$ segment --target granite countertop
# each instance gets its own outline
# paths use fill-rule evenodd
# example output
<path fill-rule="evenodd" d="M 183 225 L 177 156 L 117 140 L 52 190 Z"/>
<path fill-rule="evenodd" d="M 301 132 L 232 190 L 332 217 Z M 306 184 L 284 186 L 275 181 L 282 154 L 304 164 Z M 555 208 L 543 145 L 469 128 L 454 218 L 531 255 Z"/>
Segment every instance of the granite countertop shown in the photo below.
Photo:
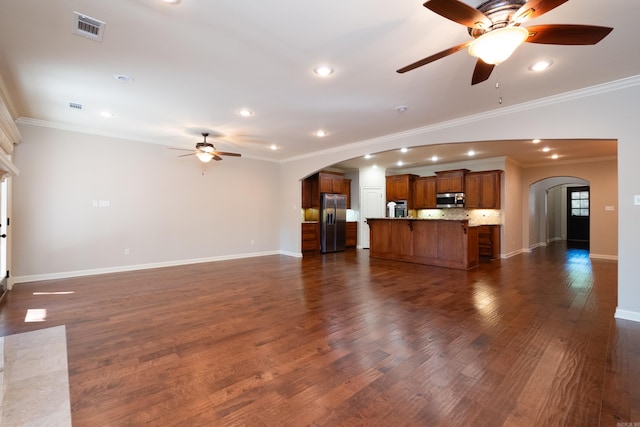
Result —
<path fill-rule="evenodd" d="M 365 220 L 390 220 L 395 221 L 399 220 L 422 221 L 457 221 L 459 222 L 464 221 L 468 222 L 470 227 L 475 227 L 485 225 L 499 225 L 497 226 L 503 225 L 499 223 L 487 222 L 477 222 L 467 218 L 462 219 L 442 218 L 418 218 L 406 217 L 402 218 L 392 217 L 384 217 L 382 218 L 368 218 Z"/>

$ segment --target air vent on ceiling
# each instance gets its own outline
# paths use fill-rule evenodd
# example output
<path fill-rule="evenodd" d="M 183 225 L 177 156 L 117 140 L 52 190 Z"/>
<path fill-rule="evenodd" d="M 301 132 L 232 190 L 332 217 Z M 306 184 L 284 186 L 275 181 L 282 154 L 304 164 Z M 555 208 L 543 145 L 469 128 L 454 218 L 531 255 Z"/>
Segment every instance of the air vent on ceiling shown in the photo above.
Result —
<path fill-rule="evenodd" d="M 104 22 L 98 20 L 77 12 L 74 12 L 74 33 L 81 36 L 97 41 L 102 41 L 105 24 Z"/>
<path fill-rule="evenodd" d="M 83 110 L 83 108 L 84 108 L 82 104 L 74 102 L 69 102 L 69 108 L 79 110 Z"/>

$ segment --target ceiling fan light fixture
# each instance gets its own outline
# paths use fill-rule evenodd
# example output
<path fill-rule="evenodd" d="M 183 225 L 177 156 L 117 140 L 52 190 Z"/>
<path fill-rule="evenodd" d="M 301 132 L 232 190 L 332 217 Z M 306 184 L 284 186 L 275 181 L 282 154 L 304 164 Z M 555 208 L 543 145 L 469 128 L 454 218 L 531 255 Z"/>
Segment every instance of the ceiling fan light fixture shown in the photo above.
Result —
<path fill-rule="evenodd" d="M 201 151 L 197 153 L 196 154 L 197 157 L 201 162 L 206 163 L 207 163 L 212 160 L 213 156 L 213 154 L 207 152 Z"/>
<path fill-rule="evenodd" d="M 522 27 L 512 26 L 493 30 L 482 35 L 472 42 L 468 49 L 469 54 L 480 59 L 487 64 L 497 65 L 503 62 L 510 57 L 513 52 L 528 38 L 529 34 L 528 30 Z"/>

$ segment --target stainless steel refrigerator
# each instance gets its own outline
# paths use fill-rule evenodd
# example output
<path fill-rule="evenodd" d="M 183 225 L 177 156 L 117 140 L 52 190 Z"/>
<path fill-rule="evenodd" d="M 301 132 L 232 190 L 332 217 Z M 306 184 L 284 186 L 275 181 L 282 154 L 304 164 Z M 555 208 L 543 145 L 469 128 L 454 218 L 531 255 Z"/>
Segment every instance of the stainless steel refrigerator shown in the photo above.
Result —
<path fill-rule="evenodd" d="M 346 235 L 346 195 L 341 194 L 321 193 L 321 200 L 320 223 L 320 233 L 321 253 L 341 251 L 345 249 Z"/>

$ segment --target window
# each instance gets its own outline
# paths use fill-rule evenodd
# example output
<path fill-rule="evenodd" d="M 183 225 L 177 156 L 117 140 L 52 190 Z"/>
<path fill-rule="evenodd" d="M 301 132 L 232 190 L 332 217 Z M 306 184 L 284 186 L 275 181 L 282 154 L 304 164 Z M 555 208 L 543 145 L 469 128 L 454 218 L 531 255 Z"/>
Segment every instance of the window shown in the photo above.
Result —
<path fill-rule="evenodd" d="M 571 215 L 578 217 L 589 217 L 589 191 L 577 191 L 571 193 Z"/>

